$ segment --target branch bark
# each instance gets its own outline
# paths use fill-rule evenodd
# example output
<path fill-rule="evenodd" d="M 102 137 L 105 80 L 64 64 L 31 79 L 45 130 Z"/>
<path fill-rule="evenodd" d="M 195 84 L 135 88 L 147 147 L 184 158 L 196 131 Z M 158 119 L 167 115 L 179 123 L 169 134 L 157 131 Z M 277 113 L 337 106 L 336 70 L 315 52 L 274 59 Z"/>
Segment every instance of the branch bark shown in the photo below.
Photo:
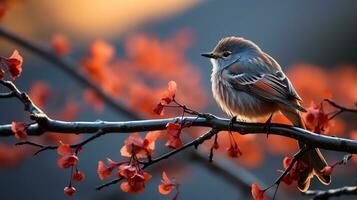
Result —
<path fill-rule="evenodd" d="M 193 124 L 190 126 L 207 127 L 222 131 L 226 131 L 230 130 L 243 135 L 252 134 L 265 134 L 265 123 L 256 123 L 236 122 L 230 127 L 231 120 L 216 117 L 207 119 L 202 117 L 179 117 L 177 118 L 158 119 L 150 120 L 124 121 L 120 122 L 96 121 L 91 122 L 81 121 L 70 122 L 48 119 L 44 124 L 33 124 L 28 127 L 27 131 L 28 135 L 37 136 L 44 134 L 47 131 L 62 133 L 90 134 L 96 132 L 100 129 L 107 133 L 124 133 L 148 131 L 159 130 L 166 130 L 166 123 L 173 122 L 179 123 L 184 122 L 189 122 Z M 321 135 L 299 128 L 281 124 L 271 124 L 270 131 L 270 135 L 278 135 L 295 139 L 303 142 L 310 146 L 323 149 L 357 154 L 357 141 L 343 138 Z M 12 124 L 0 125 L 0 136 L 12 136 L 11 125 Z"/>
<path fill-rule="evenodd" d="M 344 186 L 344 187 L 326 190 L 309 190 L 303 193 L 303 194 L 308 196 L 312 196 L 312 200 L 326 200 L 332 197 L 335 197 L 347 195 L 357 195 L 357 186 Z"/>

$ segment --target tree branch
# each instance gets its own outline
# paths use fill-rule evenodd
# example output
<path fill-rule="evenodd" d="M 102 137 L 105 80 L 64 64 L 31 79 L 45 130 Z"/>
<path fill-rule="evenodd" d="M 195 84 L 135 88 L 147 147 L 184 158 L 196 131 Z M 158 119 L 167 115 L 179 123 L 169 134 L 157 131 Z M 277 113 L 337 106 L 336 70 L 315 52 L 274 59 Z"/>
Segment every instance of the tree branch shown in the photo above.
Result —
<path fill-rule="evenodd" d="M 346 195 L 357 195 L 357 186 L 344 186 L 344 187 L 332 189 L 324 190 L 309 190 L 303 193 L 305 195 L 312 196 L 312 200 L 326 200 L 332 197 L 336 197 Z"/>
<path fill-rule="evenodd" d="M 334 114 L 333 115 L 329 117 L 329 119 L 333 119 L 334 118 L 340 114 L 344 112 L 348 112 L 357 114 L 357 109 L 353 109 L 342 106 L 338 104 L 334 101 L 330 99 L 324 99 L 324 101 L 329 103 L 332 106 L 338 109 L 338 111 L 334 112 Z M 357 107 L 357 102 L 356 105 Z"/>
<path fill-rule="evenodd" d="M 30 113 L 31 120 L 32 119 L 38 121 L 41 119 L 47 119 L 47 117 L 45 113 L 34 104 L 26 93 L 22 92 L 20 92 L 14 84 L 10 81 L 8 81 L 0 80 L 0 84 L 4 86 L 10 90 L 10 92 L 0 94 L 1 98 L 9 98 L 14 97 L 21 101 L 22 102 L 24 106 L 24 110 Z"/>
<path fill-rule="evenodd" d="M 105 132 L 100 129 L 95 133 L 95 134 L 79 143 L 70 145 L 71 148 L 76 150 L 76 152 L 81 148 L 88 143 L 101 136 L 106 134 Z M 38 147 L 40 147 L 40 149 L 33 154 L 36 155 L 46 150 L 51 150 L 56 149 L 60 146 L 56 145 L 43 145 L 39 144 L 29 141 L 26 141 L 22 142 L 16 143 L 16 145 L 30 145 Z"/>
<path fill-rule="evenodd" d="M 293 157 L 293 158 L 287 168 L 285 168 L 278 178 L 275 181 L 272 185 L 265 189 L 266 190 L 270 189 L 271 188 L 275 185 L 277 186 L 274 192 L 273 199 L 274 200 L 276 196 L 278 190 L 281 182 L 283 179 L 290 171 L 293 167 L 296 162 L 309 150 L 312 148 L 306 145 L 298 151 Z"/>
<path fill-rule="evenodd" d="M 190 126 L 207 127 L 226 131 L 230 130 L 243 135 L 250 134 L 265 134 L 265 123 L 256 123 L 236 122 L 229 128 L 230 120 L 216 117 L 212 119 L 208 119 L 201 117 L 180 117 L 178 118 L 172 118 L 148 120 L 126 121 L 118 122 L 96 121 L 91 122 L 79 121 L 70 122 L 48 119 L 45 128 L 38 124 L 31 124 L 27 129 L 28 135 L 38 136 L 43 134 L 47 131 L 62 133 L 90 134 L 95 132 L 100 129 L 107 133 L 125 133 L 149 131 L 160 130 L 166 130 L 166 124 L 170 122 L 180 123 L 183 122 L 188 122 L 193 124 Z M 317 148 L 344 152 L 348 152 L 353 154 L 357 154 L 357 141 L 343 138 L 321 135 L 299 128 L 281 124 L 271 124 L 270 131 L 270 135 L 278 135 L 295 139 Z M 9 136 L 13 135 L 11 128 L 11 124 L 0 126 L 0 136 Z"/>

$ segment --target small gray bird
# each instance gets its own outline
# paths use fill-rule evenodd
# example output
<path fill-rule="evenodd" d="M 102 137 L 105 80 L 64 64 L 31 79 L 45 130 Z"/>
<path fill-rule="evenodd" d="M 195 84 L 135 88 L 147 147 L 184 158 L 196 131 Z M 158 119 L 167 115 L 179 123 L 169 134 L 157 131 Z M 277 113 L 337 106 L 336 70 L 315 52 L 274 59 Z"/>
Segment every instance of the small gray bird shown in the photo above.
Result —
<path fill-rule="evenodd" d="M 202 54 L 202 56 L 210 58 L 213 67 L 211 77 L 213 95 L 216 101 L 227 114 L 232 117 L 237 117 L 237 119 L 247 121 L 254 121 L 258 118 L 271 116 L 274 113 L 279 111 L 283 114 L 296 126 L 306 129 L 305 125 L 299 112 L 305 112 L 305 109 L 299 104 L 302 100 L 297 93 L 291 83 L 282 70 L 280 66 L 273 58 L 263 51 L 255 44 L 251 41 L 240 37 L 227 37 L 220 40 L 212 52 Z M 302 159 L 309 166 L 307 170 L 302 173 L 298 181 L 298 188 L 302 191 L 306 191 L 309 187 L 311 180 L 315 174 L 322 183 L 327 184 L 331 183 L 331 177 L 320 172 L 327 164 L 319 149 L 314 149 L 306 152 Z"/>

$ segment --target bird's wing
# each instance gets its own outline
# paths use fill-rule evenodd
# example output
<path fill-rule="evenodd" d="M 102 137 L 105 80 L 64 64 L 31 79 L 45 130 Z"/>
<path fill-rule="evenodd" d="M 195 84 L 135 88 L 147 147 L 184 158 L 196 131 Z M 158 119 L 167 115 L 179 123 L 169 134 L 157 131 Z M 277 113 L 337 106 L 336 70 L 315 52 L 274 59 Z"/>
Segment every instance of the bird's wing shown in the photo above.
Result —
<path fill-rule="evenodd" d="M 262 55 L 264 57 L 257 57 L 241 60 L 238 61 L 227 68 L 228 78 L 232 86 L 239 90 L 243 90 L 247 92 L 257 96 L 267 101 L 273 101 L 281 103 L 295 108 L 301 111 L 305 111 L 305 109 L 300 106 L 296 101 L 301 101 L 301 99 L 296 92 L 289 80 L 281 70 L 275 61 L 270 57 L 265 57 Z"/>

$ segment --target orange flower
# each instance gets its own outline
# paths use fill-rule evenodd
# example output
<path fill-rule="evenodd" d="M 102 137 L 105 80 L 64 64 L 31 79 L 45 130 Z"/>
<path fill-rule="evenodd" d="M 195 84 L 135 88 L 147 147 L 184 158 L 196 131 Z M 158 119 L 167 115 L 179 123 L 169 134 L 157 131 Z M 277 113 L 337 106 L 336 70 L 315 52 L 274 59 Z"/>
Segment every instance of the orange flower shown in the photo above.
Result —
<path fill-rule="evenodd" d="M 329 91 L 329 82 L 328 84 L 329 77 L 329 73 L 321 67 L 309 64 L 299 64 L 288 67 L 287 74 L 297 92 L 298 92 L 304 101 L 304 103 L 309 103 L 312 101 L 320 101 L 322 97 L 326 94 L 326 91 Z M 337 79 L 332 79 L 335 80 Z"/>
<path fill-rule="evenodd" d="M 85 177 L 84 173 L 80 171 L 77 170 L 75 173 L 75 174 L 72 175 L 72 180 L 78 182 L 83 181 Z"/>
<path fill-rule="evenodd" d="M 26 132 L 28 125 L 26 123 L 22 122 L 12 122 L 12 126 L 11 129 L 17 139 L 26 140 L 27 136 L 27 132 Z"/>
<path fill-rule="evenodd" d="M 109 165 L 109 167 L 106 166 L 103 161 L 99 161 L 98 164 L 97 172 L 100 179 L 103 180 L 106 178 L 108 178 L 111 174 L 114 168 L 119 166 L 122 163 L 119 163 L 115 162 L 108 158 L 107 157 L 107 161 Z"/>
<path fill-rule="evenodd" d="M 60 144 L 57 149 L 57 152 L 60 156 L 57 161 L 58 166 L 61 168 L 68 168 L 77 164 L 78 160 L 78 158 L 74 153 L 69 144 L 65 144 L 60 141 Z"/>
<path fill-rule="evenodd" d="M 74 187 L 70 186 L 71 187 L 65 187 L 64 190 L 64 194 L 68 196 L 72 196 L 76 193 L 76 189 Z"/>
<path fill-rule="evenodd" d="M 83 93 L 84 99 L 87 104 L 92 105 L 95 111 L 98 112 L 103 111 L 104 107 L 104 103 L 100 97 L 91 89 L 85 89 Z"/>
<path fill-rule="evenodd" d="M 166 129 L 169 136 L 169 138 L 165 145 L 166 146 L 170 148 L 176 149 L 181 147 L 183 143 L 180 137 L 182 129 L 181 124 L 177 123 L 168 122 L 166 126 L 167 129 Z"/>
<path fill-rule="evenodd" d="M 13 54 L 7 59 L 5 59 L 7 67 L 8 70 L 12 79 L 14 80 L 21 75 L 22 69 L 23 58 L 22 57 L 17 50 L 14 50 Z"/>
<path fill-rule="evenodd" d="M 120 187 L 124 192 L 135 193 L 140 193 L 144 191 L 146 183 L 147 182 L 151 179 L 151 175 L 139 168 L 139 167 L 135 161 L 134 164 L 124 165 L 119 166 L 120 170 L 119 172 L 118 170 L 118 175 L 126 179 L 126 181 L 121 183 Z"/>
<path fill-rule="evenodd" d="M 67 39 L 64 35 L 58 34 L 57 34 L 53 36 L 51 42 L 53 48 L 57 54 L 61 56 L 65 55 L 69 53 L 71 49 L 70 45 Z"/>
<path fill-rule="evenodd" d="M 90 47 L 90 54 L 93 58 L 101 63 L 106 63 L 111 59 L 112 59 L 115 53 L 115 49 L 113 46 L 106 42 L 102 40 L 97 40 L 93 42 Z"/>
<path fill-rule="evenodd" d="M 36 105 L 37 106 L 43 109 L 45 106 L 51 94 L 51 88 L 47 83 L 40 81 L 38 81 L 31 85 L 29 96 L 31 97 L 31 99 Z"/>
<path fill-rule="evenodd" d="M 329 121 L 328 114 L 324 112 L 324 110 L 322 106 L 313 102 L 312 102 L 310 107 L 307 109 L 307 113 L 304 113 L 304 120 L 306 124 L 307 129 L 316 133 L 318 133 L 322 134 L 326 133 L 329 127 Z"/>
<path fill-rule="evenodd" d="M 162 174 L 162 178 L 161 182 L 162 182 L 158 187 L 158 191 L 159 189 L 160 194 L 165 195 L 167 195 L 178 185 L 172 182 L 171 181 L 168 177 L 165 171 L 164 170 Z"/>
<path fill-rule="evenodd" d="M 308 166 L 305 162 L 298 160 L 298 161 L 294 163 L 294 164 L 288 173 L 283 177 L 282 181 L 288 185 L 292 184 L 293 181 L 297 181 L 301 175 L 308 167 Z M 285 169 L 289 166 L 292 161 L 292 158 L 286 156 L 283 160 L 283 165 Z"/>
<path fill-rule="evenodd" d="M 230 147 L 226 149 L 226 150 L 228 154 L 228 156 L 233 157 L 231 158 L 236 158 L 242 155 L 242 153 L 236 141 L 235 137 L 234 137 L 232 132 L 228 131 L 229 138 L 230 142 Z"/>
<path fill-rule="evenodd" d="M 252 196 L 254 200 L 269 200 L 264 196 L 265 190 L 261 190 L 258 184 L 254 183 L 251 186 L 251 190 Z"/>
<path fill-rule="evenodd" d="M 169 81 L 168 84 L 168 88 L 162 95 L 161 102 L 163 105 L 168 104 L 172 101 L 174 100 L 177 88 L 177 85 L 175 81 Z"/>
<path fill-rule="evenodd" d="M 129 157 L 131 157 L 133 152 L 135 154 L 137 158 L 146 158 L 147 156 L 151 156 L 155 148 L 155 142 L 158 137 L 159 137 L 160 133 L 160 131 L 150 131 L 150 133 L 149 131 L 144 139 L 143 139 L 136 133 L 131 134 L 125 141 L 125 145 L 122 147 L 120 151 L 122 156 Z"/>
<path fill-rule="evenodd" d="M 177 86 L 176 82 L 174 81 L 169 81 L 168 84 L 168 88 L 162 95 L 160 103 L 155 107 L 153 111 L 157 114 L 159 115 L 163 115 L 164 106 L 171 103 L 174 99 L 176 94 Z"/>
<path fill-rule="evenodd" d="M 237 144 L 233 144 L 235 145 L 231 145 L 228 149 L 227 147 L 227 152 L 229 156 L 234 158 L 238 157 L 242 155 L 242 153 L 240 149 Z"/>
<path fill-rule="evenodd" d="M 328 165 L 324 167 L 321 171 L 321 173 L 322 173 L 327 176 L 331 176 L 332 172 L 333 172 L 334 166 L 332 166 Z"/>

